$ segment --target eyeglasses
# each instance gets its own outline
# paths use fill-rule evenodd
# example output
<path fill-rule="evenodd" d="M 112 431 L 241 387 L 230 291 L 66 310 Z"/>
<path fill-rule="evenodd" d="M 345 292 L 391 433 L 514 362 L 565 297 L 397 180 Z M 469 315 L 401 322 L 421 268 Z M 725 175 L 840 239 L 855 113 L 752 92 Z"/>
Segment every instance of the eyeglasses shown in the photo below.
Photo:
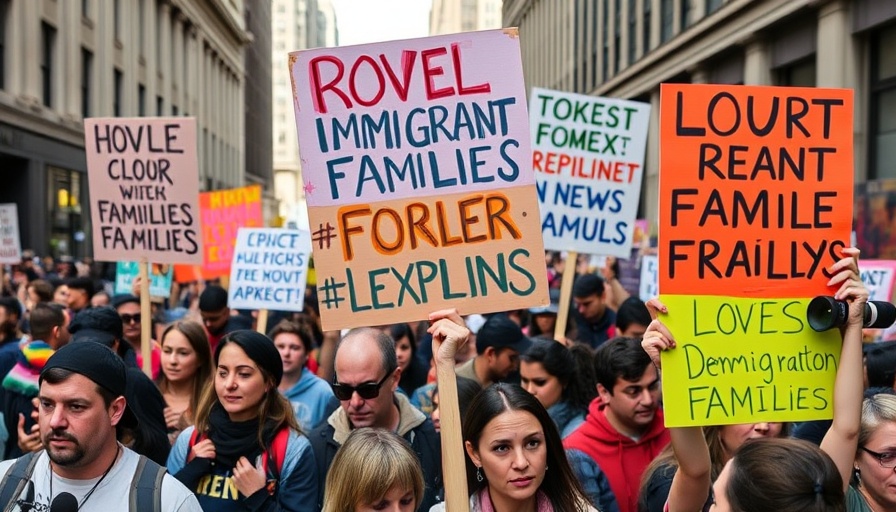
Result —
<path fill-rule="evenodd" d="M 388 372 L 378 383 L 364 383 L 357 386 L 351 386 L 344 384 L 334 383 L 330 384 L 336 397 L 341 401 L 346 401 L 352 398 L 353 393 L 357 392 L 361 398 L 367 400 L 376 398 L 379 394 L 381 387 L 392 374 L 392 372 Z"/>
<path fill-rule="evenodd" d="M 121 314 L 120 317 L 123 323 L 124 324 L 137 323 L 141 323 L 141 313 L 130 315 L 132 314 Z"/>
<path fill-rule="evenodd" d="M 872 456 L 877 459 L 880 465 L 885 468 L 896 468 L 896 453 L 892 452 L 879 453 L 866 448 L 867 447 L 861 446 L 859 448 Z"/>

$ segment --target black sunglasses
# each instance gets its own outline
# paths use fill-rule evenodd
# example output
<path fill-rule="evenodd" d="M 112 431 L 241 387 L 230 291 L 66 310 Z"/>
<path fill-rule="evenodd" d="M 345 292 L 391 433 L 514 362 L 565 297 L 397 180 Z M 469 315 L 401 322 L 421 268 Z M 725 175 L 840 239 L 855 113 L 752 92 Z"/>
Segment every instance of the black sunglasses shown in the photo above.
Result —
<path fill-rule="evenodd" d="M 133 315 L 127 314 L 120 314 L 121 319 L 124 324 L 128 324 L 132 322 L 136 323 L 140 323 L 141 319 L 141 315 L 142 314 L 138 313 Z"/>
<path fill-rule="evenodd" d="M 346 401 L 352 398 L 353 393 L 357 392 L 361 398 L 367 400 L 375 398 L 379 395 L 380 388 L 393 373 L 389 372 L 377 383 L 364 383 L 357 386 L 350 386 L 345 384 L 335 383 L 331 383 L 331 387 L 336 397 L 341 401 Z"/>

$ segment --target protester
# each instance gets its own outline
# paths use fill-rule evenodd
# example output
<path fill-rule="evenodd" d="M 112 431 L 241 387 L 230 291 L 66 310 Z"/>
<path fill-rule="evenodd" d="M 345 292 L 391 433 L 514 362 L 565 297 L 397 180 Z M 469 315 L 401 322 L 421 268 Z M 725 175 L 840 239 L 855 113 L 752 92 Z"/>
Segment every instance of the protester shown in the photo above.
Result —
<path fill-rule="evenodd" d="M 584 422 L 590 403 L 596 396 L 596 384 L 591 363 L 592 353 L 586 345 L 578 344 L 571 349 L 562 344 L 547 340 L 534 340 L 532 345 L 521 357 L 520 373 L 521 377 L 521 386 L 534 396 L 544 406 L 555 423 L 562 438 L 566 438 Z"/>
<path fill-rule="evenodd" d="M 659 376 L 656 368 L 642 348 L 638 339 L 620 337 L 607 342 L 596 351 L 594 366 L 598 395 L 591 403 L 584 423 L 563 441 L 573 468 L 594 503 L 598 502 L 601 490 L 592 485 L 597 474 L 605 473 L 622 512 L 635 512 L 637 508 L 639 482 L 645 469 L 669 442 L 669 433 L 664 425 L 662 412 L 659 408 Z"/>
<path fill-rule="evenodd" d="M 111 305 L 111 298 L 107 292 L 100 290 L 93 295 L 90 300 L 90 307 L 98 307 L 107 306 Z"/>
<path fill-rule="evenodd" d="M 531 340 L 524 335 L 520 326 L 503 313 L 498 313 L 489 317 L 476 334 L 476 342 L 477 356 L 458 367 L 456 371 L 459 376 L 476 380 L 484 388 L 494 383 L 508 378 L 511 373 L 517 371 L 519 367 L 519 355 L 527 350 L 531 344 Z"/>
<path fill-rule="evenodd" d="M 227 302 L 228 298 L 227 291 L 219 285 L 207 285 L 200 295 L 199 300 L 199 309 L 203 324 L 206 329 L 211 348 L 214 352 L 217 345 L 226 334 L 239 330 L 252 329 L 252 319 L 238 314 L 232 314 Z"/>
<path fill-rule="evenodd" d="M 609 308 L 606 303 L 606 293 L 605 282 L 601 277 L 594 274 L 585 274 L 576 278 L 573 288 L 573 301 L 575 308 L 575 319 L 577 340 L 590 346 L 595 349 L 616 335 L 615 322 L 616 318 L 615 311 Z"/>
<path fill-rule="evenodd" d="M 473 399 L 482 390 L 481 386 L 474 380 L 462 377 L 456 377 L 457 387 L 457 397 L 461 421 L 462 421 Z M 439 400 L 438 385 L 433 390 L 432 403 L 433 401 L 433 409 L 429 415 L 437 433 L 441 431 L 441 414 L 439 408 Z"/>
<path fill-rule="evenodd" d="M 120 317 L 122 324 L 122 338 L 131 346 L 135 354 L 137 367 L 142 369 L 143 365 L 142 348 L 142 326 L 144 321 L 151 322 L 151 319 L 144 319 L 142 315 L 139 297 L 129 294 L 119 294 L 112 298 L 111 303 Z M 161 347 L 154 340 L 150 340 L 151 346 L 151 362 L 150 366 L 152 378 L 158 379 L 161 371 Z"/>
<path fill-rule="evenodd" d="M 393 432 L 381 429 L 363 427 L 353 431 L 336 454 L 327 477 L 323 512 L 371 512 L 375 511 L 412 512 L 423 499 L 424 485 L 420 463 L 407 441 Z"/>
<path fill-rule="evenodd" d="M 95 292 L 95 284 L 90 278 L 84 277 L 74 277 L 65 282 L 68 290 L 67 304 L 68 308 L 76 315 L 82 311 L 91 307 L 91 299 Z"/>
<path fill-rule="evenodd" d="M 427 490 L 418 506 L 418 510 L 428 510 L 436 501 L 436 493 L 441 487 L 441 454 L 439 437 L 429 419 L 411 405 L 404 395 L 396 392 L 401 371 L 398 367 L 394 342 L 388 334 L 372 327 L 351 330 L 337 345 L 334 364 L 335 378 L 331 388 L 340 402 L 340 408 L 333 412 L 326 421 L 309 435 L 314 450 L 319 478 L 323 481 L 339 448 L 355 428 L 372 427 L 389 430 L 408 440 L 420 461 Z M 318 499 L 323 499 L 323 491 Z"/>
<path fill-rule="evenodd" d="M 415 390 L 427 383 L 428 367 L 417 356 L 417 344 L 413 332 L 407 323 L 398 323 L 388 326 L 387 331 L 395 342 L 396 355 L 401 374 L 399 387 L 406 395 L 410 395 Z"/>
<path fill-rule="evenodd" d="M 283 376 L 278 389 L 289 400 L 296 418 L 304 432 L 309 432 L 323 422 L 331 412 L 338 408 L 338 403 L 328 383 L 315 375 L 308 369 L 306 363 L 312 348 L 312 340 L 307 330 L 295 322 L 283 319 L 268 333 L 283 360 Z"/>
<path fill-rule="evenodd" d="M 621 336 L 627 337 L 642 338 L 651 321 L 651 316 L 646 306 L 643 301 L 636 297 L 630 297 L 621 303 L 616 313 L 616 322 L 617 334 Z"/>
<path fill-rule="evenodd" d="M 63 510 L 56 500 L 66 493 L 73 495 L 75 502 L 70 510 L 128 510 L 130 501 L 136 498 L 137 510 L 152 510 L 194 512 L 201 510 L 194 496 L 159 466 L 118 443 L 115 431 L 123 426 L 134 427 L 136 420 L 125 397 L 126 371 L 124 364 L 111 350 L 97 343 L 84 342 L 70 344 L 60 348 L 49 358 L 40 375 L 40 401 L 39 418 L 41 437 L 46 450 L 0 463 L 0 474 L 4 475 L 0 496 L 7 510 L 23 512 L 33 510 Z M 150 502 L 143 502 L 134 495 L 133 482 L 143 482 L 141 475 L 148 476 L 149 482 L 161 481 L 161 485 L 149 494 Z M 16 470 L 22 471 L 22 477 L 14 477 Z M 152 505 L 153 498 L 158 500 L 158 507 Z"/>
<path fill-rule="evenodd" d="M 178 438 L 168 459 L 168 470 L 195 492 L 204 511 L 269 510 L 298 511 L 310 510 L 317 497 L 319 484 L 313 455 L 307 440 L 301 433 L 288 401 L 276 390 L 281 380 L 283 367 L 279 353 L 270 339 L 254 331 L 240 330 L 224 336 L 214 352 L 216 372 L 213 384 L 207 386 L 195 415 L 195 425 L 185 429 Z"/>
<path fill-rule="evenodd" d="M 173 444 L 180 432 L 188 426 L 192 425 L 203 391 L 211 385 L 213 372 L 211 354 L 205 331 L 199 323 L 188 321 L 179 321 L 167 327 L 162 336 L 161 372 L 156 383 L 165 401 L 164 415 L 170 444 Z"/>
<path fill-rule="evenodd" d="M 15 366 L 22 335 L 19 329 L 23 313 L 23 306 L 15 297 L 0 297 L 0 375 L 5 375 Z"/>

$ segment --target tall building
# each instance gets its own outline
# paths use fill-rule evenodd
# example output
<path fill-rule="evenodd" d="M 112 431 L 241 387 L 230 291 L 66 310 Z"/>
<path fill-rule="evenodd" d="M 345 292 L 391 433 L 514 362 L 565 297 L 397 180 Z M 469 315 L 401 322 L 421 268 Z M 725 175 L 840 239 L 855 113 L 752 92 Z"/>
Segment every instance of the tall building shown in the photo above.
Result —
<path fill-rule="evenodd" d="M 499 28 L 502 26 L 502 0 L 433 0 L 430 15 L 430 35 L 448 34 L 452 33 Z"/>
<path fill-rule="evenodd" d="M 655 223 L 658 215 L 658 134 L 659 84 L 665 82 L 835 87 L 854 89 L 854 146 L 856 182 L 896 177 L 896 1 L 874 0 L 572 0 L 565 2 L 550 0 L 505 0 L 504 25 L 520 27 L 522 59 L 528 87 L 536 86 L 594 95 L 639 100 L 653 104 L 640 213 Z"/>
<path fill-rule="evenodd" d="M 292 90 L 287 61 L 290 52 L 304 49 L 327 46 L 336 46 L 338 42 L 335 11 L 330 0 L 273 0 L 272 28 L 273 50 L 272 56 L 273 76 L 273 117 L 275 194 L 280 206 L 280 214 L 284 221 L 302 223 L 300 219 L 306 218 L 296 126 Z"/>
<path fill-rule="evenodd" d="M 134 116 L 193 116 L 197 117 L 200 184 L 206 189 L 243 185 L 245 172 L 243 92 L 244 76 L 243 46 L 249 42 L 241 0 L 0 0 L 0 176 L 0 203 L 17 203 L 23 248 L 32 248 L 40 254 L 84 256 L 92 253 L 84 144 L 83 119 L 89 117 Z"/>
<path fill-rule="evenodd" d="M 263 192 L 263 211 L 265 219 L 272 219 L 280 214 L 273 190 L 273 127 L 271 122 L 272 114 L 272 71 L 271 0 L 254 0 L 247 3 L 246 16 L 246 27 L 251 35 L 251 42 L 245 47 L 245 72 L 246 76 L 244 91 L 245 115 L 245 157 L 246 185 L 261 184 Z"/>

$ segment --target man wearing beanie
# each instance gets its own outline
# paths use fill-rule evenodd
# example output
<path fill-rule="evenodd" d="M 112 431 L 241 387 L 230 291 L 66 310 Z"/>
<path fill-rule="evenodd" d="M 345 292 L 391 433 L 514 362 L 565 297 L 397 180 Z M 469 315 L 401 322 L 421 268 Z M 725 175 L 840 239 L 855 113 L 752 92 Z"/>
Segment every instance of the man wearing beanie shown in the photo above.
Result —
<path fill-rule="evenodd" d="M 224 335 L 239 330 L 252 329 L 252 320 L 242 315 L 233 315 L 228 305 L 228 297 L 227 292 L 223 287 L 216 285 L 207 285 L 200 295 L 198 304 L 202 321 L 207 333 L 213 353 Z"/>
<path fill-rule="evenodd" d="M 605 282 L 601 277 L 595 274 L 585 274 L 577 277 L 573 286 L 573 301 L 575 308 L 575 317 L 577 332 L 577 341 L 587 344 L 593 348 L 597 348 L 606 341 L 616 335 L 616 312 L 607 307 Z"/>
<path fill-rule="evenodd" d="M 92 342 L 71 343 L 56 351 L 49 359 L 40 374 L 40 391 L 39 426 L 45 450 L 0 463 L 0 474 L 5 475 L 0 493 L 0 502 L 12 504 L 11 511 L 42 510 L 128 510 L 131 498 L 137 500 L 139 510 L 153 510 L 153 498 L 158 498 L 159 510 L 189 512 L 197 512 L 201 510 L 194 495 L 157 465 L 120 444 L 115 436 L 118 427 L 136 428 L 136 420 L 124 397 L 126 386 L 126 369 L 120 358 L 105 346 Z M 153 487 L 146 502 L 131 495 L 130 487 L 136 477 L 145 476 L 149 482 L 162 481 L 158 488 Z"/>

